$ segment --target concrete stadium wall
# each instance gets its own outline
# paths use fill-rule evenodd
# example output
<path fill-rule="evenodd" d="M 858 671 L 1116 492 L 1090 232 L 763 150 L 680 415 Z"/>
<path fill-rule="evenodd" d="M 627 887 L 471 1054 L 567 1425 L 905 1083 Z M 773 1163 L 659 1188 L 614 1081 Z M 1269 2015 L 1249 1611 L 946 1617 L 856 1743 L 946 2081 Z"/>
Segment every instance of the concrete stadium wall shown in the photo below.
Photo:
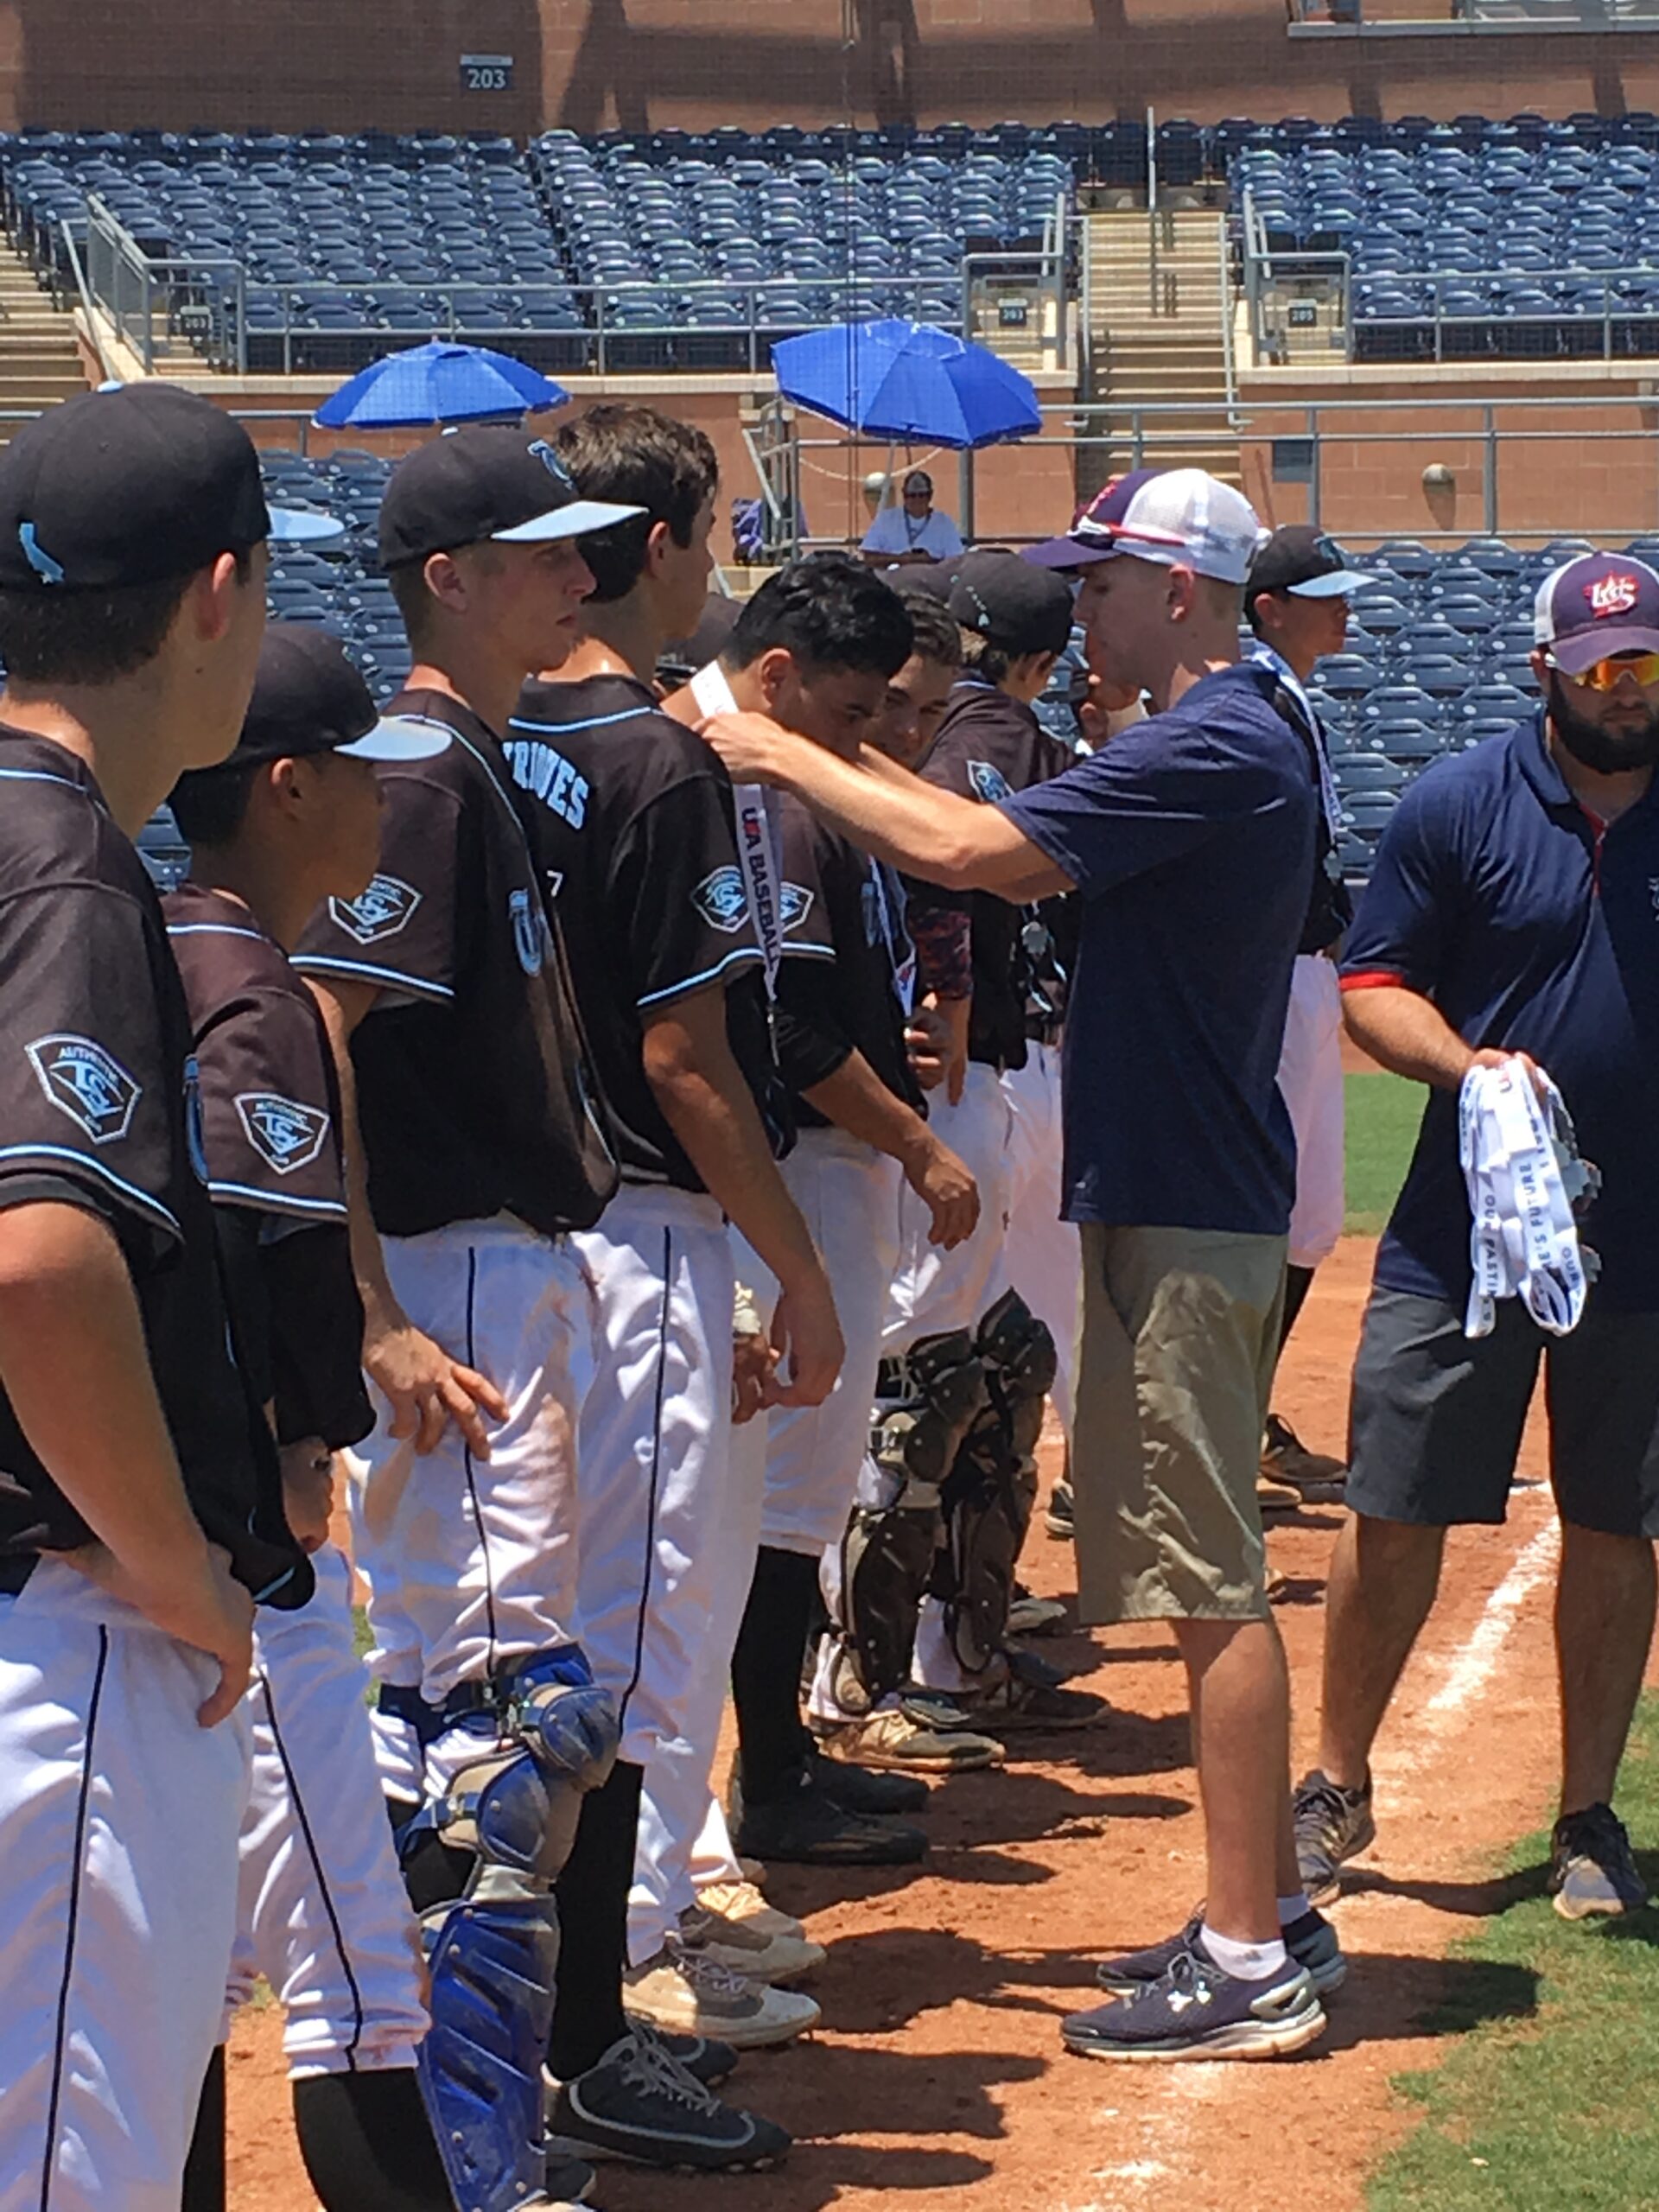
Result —
<path fill-rule="evenodd" d="M 0 0 L 0 127 L 493 129 L 520 135 L 555 124 L 582 130 L 796 122 L 1103 119 L 1146 109 L 1193 117 L 1370 114 L 1659 108 L 1659 39 L 1636 34 L 1508 35 L 1470 41 L 1434 37 L 1290 39 L 1280 0 L 849 0 L 857 36 L 842 44 L 843 0 Z M 513 85 L 505 92 L 462 90 L 461 54 L 511 55 Z"/>

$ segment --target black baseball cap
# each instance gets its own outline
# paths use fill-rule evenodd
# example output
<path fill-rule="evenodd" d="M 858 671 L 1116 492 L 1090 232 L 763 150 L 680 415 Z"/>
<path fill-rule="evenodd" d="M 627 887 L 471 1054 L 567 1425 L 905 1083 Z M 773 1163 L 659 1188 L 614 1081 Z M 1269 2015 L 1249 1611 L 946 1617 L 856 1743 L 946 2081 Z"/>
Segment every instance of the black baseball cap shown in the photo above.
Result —
<path fill-rule="evenodd" d="M 480 542 L 533 543 L 572 538 L 633 518 L 645 512 L 642 507 L 584 499 L 553 445 L 515 425 L 475 425 L 448 432 L 409 453 L 395 467 L 385 489 L 379 517 L 378 549 L 381 565 L 388 569 Z"/>
<path fill-rule="evenodd" d="M 241 553 L 268 538 L 294 541 L 339 537 L 343 525 L 324 514 L 266 507 L 256 449 L 244 429 L 213 403 L 175 386 L 148 381 L 87 392 L 48 410 L 22 429 L 0 457 L 0 591 L 108 591 L 192 575 L 226 551 Z"/>
<path fill-rule="evenodd" d="M 1327 535 L 1313 525 L 1287 525 L 1274 531 L 1255 554 L 1245 586 L 1246 603 L 1260 594 L 1281 592 L 1305 598 L 1346 597 L 1376 582 L 1375 576 L 1350 568 L 1341 547 Z"/>
<path fill-rule="evenodd" d="M 658 675 L 683 673 L 686 679 L 718 658 L 728 640 L 741 610 L 742 602 L 727 594 L 709 592 L 698 625 L 689 638 L 665 644 L 658 661 Z"/>
<path fill-rule="evenodd" d="M 966 556 L 958 555 L 944 561 L 916 563 L 882 572 L 882 580 L 902 596 L 914 594 L 931 598 L 943 606 L 948 606 L 958 565 Z"/>
<path fill-rule="evenodd" d="M 1065 651 L 1074 621 L 1072 593 L 1062 575 L 1036 567 L 1014 552 L 985 550 L 968 554 L 954 563 L 954 578 L 947 603 L 948 610 L 962 628 L 979 635 L 988 645 L 1013 657 Z"/>
<path fill-rule="evenodd" d="M 431 758 L 447 749 L 451 733 L 442 724 L 406 717 L 380 718 L 366 684 L 339 642 L 327 631 L 302 622 L 269 625 L 263 643 L 254 689 L 236 748 L 225 762 L 190 774 L 209 776 L 277 759 L 337 752 L 372 761 L 406 762 Z"/>

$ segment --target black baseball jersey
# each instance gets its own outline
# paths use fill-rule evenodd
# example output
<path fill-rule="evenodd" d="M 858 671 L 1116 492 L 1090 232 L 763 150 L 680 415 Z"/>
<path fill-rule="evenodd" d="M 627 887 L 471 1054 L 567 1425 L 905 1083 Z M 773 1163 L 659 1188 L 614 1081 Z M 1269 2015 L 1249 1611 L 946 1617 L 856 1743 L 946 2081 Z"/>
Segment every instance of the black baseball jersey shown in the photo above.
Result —
<path fill-rule="evenodd" d="M 662 713 L 650 689 L 630 676 L 606 675 L 571 683 L 535 682 L 526 686 L 503 747 L 516 781 L 532 804 L 538 849 L 626 1180 L 700 1191 L 705 1187 L 663 1116 L 643 1070 L 643 1028 L 652 1010 L 713 985 L 725 986 L 728 1034 L 734 1057 L 764 1115 L 775 1122 L 776 1090 L 761 952 L 737 855 L 730 782 L 721 764 L 696 734 Z"/>
<path fill-rule="evenodd" d="M 1033 1014 L 1044 1005 L 1043 985 L 1053 963 L 1052 932 L 1038 908 L 1016 906 L 990 892 L 965 893 L 972 921 L 972 1001 L 969 1046 L 970 1059 L 1001 1069 L 1023 1067 Z M 961 796 L 991 804 L 1048 779 L 1058 767 L 1057 748 L 1028 706 L 974 677 L 956 685 L 932 746 L 918 772 L 924 779 Z M 944 896 L 964 904 L 963 894 L 940 894 L 914 884 L 910 895 L 925 904 Z"/>
<path fill-rule="evenodd" d="M 905 1048 L 906 993 L 913 984 L 914 957 L 904 922 L 904 891 L 899 876 L 826 827 L 791 795 L 785 794 L 780 809 L 785 934 L 777 988 L 776 1028 L 779 1066 L 803 1127 L 830 1125 L 800 1095 L 832 1074 L 856 1049 L 887 1087 L 918 1111 L 926 1111 Z"/>
<path fill-rule="evenodd" d="M 304 973 L 374 984 L 381 995 L 353 1037 L 353 1055 L 372 1213 L 382 1233 L 404 1236 L 508 1211 L 545 1235 L 593 1225 L 615 1185 L 616 1170 L 600 1098 L 531 844 L 533 831 L 494 734 L 470 710 L 441 692 L 404 691 L 386 711 L 441 723 L 453 734 L 448 750 L 423 762 L 382 766 L 381 867 L 368 891 L 353 901 L 330 900 L 309 922 L 293 963 Z"/>
<path fill-rule="evenodd" d="M 303 1605 L 313 1590 L 311 1569 L 285 1526 L 274 1446 L 261 1407 L 233 1349 L 202 1161 L 200 1109 L 190 1019 L 155 890 L 133 847 L 111 819 L 89 768 L 51 742 L 0 727 L 0 1207 L 43 1201 L 71 1204 L 101 1217 L 117 1236 L 132 1276 L 156 1382 L 191 1504 L 208 1536 L 229 1552 L 236 1576 L 257 1596 L 279 1607 Z M 3 1392 L 0 1392 L 0 1556 L 14 1560 L 86 1543 L 92 1533 L 30 1447 Z"/>
<path fill-rule="evenodd" d="M 312 992 L 238 901 L 188 882 L 163 900 L 169 941 L 181 971 L 194 1032 L 207 1177 L 240 1343 L 261 1397 L 274 1402 L 279 1440 L 284 1444 L 315 1437 L 334 1450 L 359 1441 L 374 1425 L 360 1366 L 363 1316 L 351 1260 L 336 1076 L 325 1029 Z"/>

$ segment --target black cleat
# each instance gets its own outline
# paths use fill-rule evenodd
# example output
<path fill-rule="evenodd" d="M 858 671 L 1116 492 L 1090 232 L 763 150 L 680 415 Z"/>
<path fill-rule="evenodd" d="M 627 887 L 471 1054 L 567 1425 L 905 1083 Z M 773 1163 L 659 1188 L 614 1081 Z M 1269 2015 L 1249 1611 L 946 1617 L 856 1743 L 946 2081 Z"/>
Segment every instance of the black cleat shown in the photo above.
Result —
<path fill-rule="evenodd" d="M 767 1861 L 820 1866 L 887 1866 L 915 1863 L 925 1855 L 928 1838 L 921 1829 L 888 1819 L 849 1811 L 817 1782 L 813 1770 L 804 1765 L 787 1796 L 753 1807 L 744 1802 L 734 1776 L 729 1808 L 734 1846 L 739 1853 Z"/>
<path fill-rule="evenodd" d="M 594 2066 L 558 2088 L 549 2101 L 549 2155 L 620 2158 L 670 2171 L 709 2171 L 765 2170 L 778 2163 L 791 2147 L 791 2139 L 783 2127 L 722 2102 L 670 2056 L 658 2038 L 632 2031 L 610 2047 Z"/>

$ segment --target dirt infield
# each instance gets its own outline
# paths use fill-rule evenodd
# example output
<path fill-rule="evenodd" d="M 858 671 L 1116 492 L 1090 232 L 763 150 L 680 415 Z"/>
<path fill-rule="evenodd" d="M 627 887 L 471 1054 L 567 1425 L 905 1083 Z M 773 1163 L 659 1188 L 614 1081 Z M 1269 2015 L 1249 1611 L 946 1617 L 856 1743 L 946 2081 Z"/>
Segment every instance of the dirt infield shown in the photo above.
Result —
<path fill-rule="evenodd" d="M 779 1869 L 770 1893 L 833 1948 L 815 1988 L 825 2022 L 805 2044 L 747 2060 L 730 2090 L 795 2131 L 797 2150 L 772 2175 L 703 2183 L 607 2169 L 597 2196 L 612 2212 L 686 2212 L 719 2201 L 760 2212 L 867 2212 L 897 2202 L 930 2212 L 1129 2212 L 1165 2197 L 1187 2212 L 1280 2212 L 1288 2191 L 1328 2212 L 1355 2212 L 1370 2164 L 1408 2120 L 1387 2085 L 1401 2068 L 1433 2063 L 1428 2011 L 1525 2010 L 1527 1990 L 1503 1991 L 1442 1955 L 1497 1897 L 1483 1873 L 1494 1849 L 1545 1815 L 1555 1770 L 1555 1716 L 1548 1618 L 1554 1542 L 1546 1492 L 1518 1490 L 1508 1529 L 1452 1540 L 1442 1602 L 1408 1674 L 1378 1760 L 1380 1841 L 1336 1915 L 1354 1967 L 1324 2040 L 1300 2061 L 1261 2066 L 1109 2067 L 1067 2057 L 1058 2044 L 1058 2016 L 1091 1999 L 1093 1961 L 1109 1950 L 1167 1933 L 1198 1896 L 1202 1859 L 1178 1666 L 1163 1634 L 1133 1630 L 1066 1637 L 1049 1649 L 1110 1700 L 1116 1716 L 1096 1732 L 1013 1745 L 1007 1769 L 942 1786 L 927 1819 L 935 1847 L 923 1870 L 830 1877 Z M 274 2006 L 238 2022 L 232 2070 L 232 2212 L 309 2212 L 314 2202 L 292 2145 Z M 1277 1401 L 1312 1446 L 1341 1449 L 1348 1371 L 1372 1248 L 1351 1238 L 1321 1274 L 1291 1346 Z M 1314 1723 L 1323 1573 L 1339 1516 L 1317 1510 L 1276 1526 L 1269 1545 L 1288 1591 L 1280 1611 L 1297 1688 L 1299 1748 L 1306 1751 Z M 1034 1588 L 1065 1597 L 1073 1589 L 1070 1551 L 1037 1533 L 1026 1562 Z M 1529 1433 L 1522 1471 L 1542 1472 L 1536 1432 Z"/>

